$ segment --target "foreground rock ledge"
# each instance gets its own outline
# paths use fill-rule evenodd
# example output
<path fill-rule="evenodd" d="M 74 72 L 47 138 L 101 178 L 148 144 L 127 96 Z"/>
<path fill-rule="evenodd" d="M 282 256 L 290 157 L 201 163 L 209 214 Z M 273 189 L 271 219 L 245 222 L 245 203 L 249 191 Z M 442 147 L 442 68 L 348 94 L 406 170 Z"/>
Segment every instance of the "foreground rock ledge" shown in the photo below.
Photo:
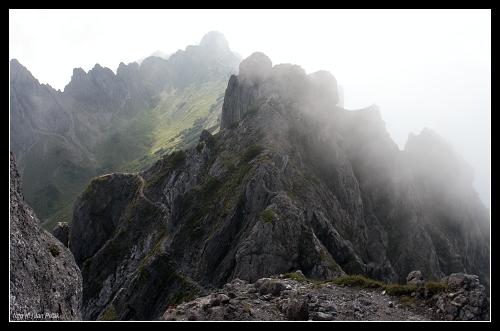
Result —
<path fill-rule="evenodd" d="M 183 303 L 176 307 L 170 307 L 160 319 L 164 321 L 303 321 L 311 320 L 316 321 L 421 321 L 440 320 L 432 309 L 422 310 L 418 313 L 403 307 L 397 299 L 386 294 L 381 290 L 366 289 L 361 287 L 345 287 L 327 283 L 321 285 L 289 279 L 279 279 L 263 278 L 252 285 L 240 279 L 236 279 L 217 292 L 187 303 Z"/>
<path fill-rule="evenodd" d="M 263 278 L 252 284 L 237 278 L 219 290 L 207 296 L 198 298 L 190 302 L 183 303 L 175 307 L 171 306 L 159 320 L 164 321 L 358 321 L 402 321 L 489 320 L 489 301 L 486 297 L 483 286 L 474 282 L 477 276 L 460 273 L 443 278 L 447 290 L 435 295 L 427 301 L 431 304 L 408 308 L 403 305 L 399 297 L 388 296 L 382 289 L 369 289 L 361 287 L 339 286 L 332 283 L 316 284 L 292 279 L 270 278 Z M 409 284 L 413 281 L 415 276 L 422 275 L 418 270 L 409 274 Z M 455 303 L 457 297 L 463 298 L 460 305 Z M 480 300 L 470 300 L 466 298 L 475 298 Z"/>

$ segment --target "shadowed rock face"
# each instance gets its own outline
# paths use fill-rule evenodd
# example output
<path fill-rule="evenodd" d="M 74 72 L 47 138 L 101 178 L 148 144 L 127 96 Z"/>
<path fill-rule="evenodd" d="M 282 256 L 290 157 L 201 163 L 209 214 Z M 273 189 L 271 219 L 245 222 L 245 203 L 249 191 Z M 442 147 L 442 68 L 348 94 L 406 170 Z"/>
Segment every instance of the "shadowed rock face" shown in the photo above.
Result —
<path fill-rule="evenodd" d="M 18 170 L 12 152 L 10 158 L 10 315 L 10 319 L 18 321 L 55 320 L 69 321 L 82 319 L 82 276 L 80 270 L 76 264 L 72 253 L 56 238 L 41 227 L 38 220 L 29 206 L 25 204 Z"/>
<path fill-rule="evenodd" d="M 425 143 L 421 153 L 400 151 L 387 132 L 376 105 L 353 111 L 338 107 L 339 97 L 336 80 L 330 73 L 322 71 L 308 75 L 298 65 L 273 65 L 263 53 L 255 53 L 241 63 L 240 74 L 231 76 L 225 93 L 220 133 L 213 135 L 204 134 L 197 147 L 163 156 L 147 171 L 127 174 L 113 174 L 94 178 L 75 203 L 70 239 L 77 264 L 82 267 L 84 295 L 83 319 L 97 320 L 113 311 L 120 320 L 153 320 L 164 314 L 168 307 L 207 292 L 237 278 L 250 282 L 273 275 L 299 270 L 308 278 L 327 279 L 348 274 L 359 274 L 387 282 L 404 284 L 409 272 L 420 269 L 427 280 L 438 280 L 447 274 L 474 270 L 484 284 L 489 284 L 489 241 L 482 231 L 468 231 L 489 223 L 484 206 L 450 195 L 442 196 L 443 208 L 450 207 L 450 213 L 460 226 L 453 232 L 446 232 L 448 219 L 437 209 L 427 207 L 425 185 L 427 175 L 421 175 L 421 168 L 416 166 L 415 158 L 429 163 L 432 157 L 425 145 L 438 143 L 433 139 Z M 469 198 L 474 190 L 470 184 L 461 187 Z"/>

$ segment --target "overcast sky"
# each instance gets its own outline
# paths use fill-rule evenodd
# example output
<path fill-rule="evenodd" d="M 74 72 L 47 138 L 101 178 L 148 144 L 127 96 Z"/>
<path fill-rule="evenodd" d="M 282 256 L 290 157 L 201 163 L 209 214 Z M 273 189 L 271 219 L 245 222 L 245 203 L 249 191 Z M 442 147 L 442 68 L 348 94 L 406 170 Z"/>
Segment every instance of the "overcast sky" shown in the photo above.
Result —
<path fill-rule="evenodd" d="M 257 51 L 265 53 L 274 64 L 289 63 L 300 65 L 308 74 L 323 69 L 333 74 L 345 92 L 345 109 L 364 108 L 374 103 L 378 105 L 387 130 L 398 147 L 403 150 L 410 132 L 418 135 L 426 127 L 443 137 L 475 170 L 475 187 L 486 206 L 490 207 L 491 137 L 491 10 L 421 10 L 417 9 L 399 10 L 337 10 L 211 10 L 132 9 L 114 10 L 43 10 L 9 9 L 9 60 L 15 58 L 32 73 L 39 82 L 62 90 L 70 81 L 74 68 L 81 68 L 88 72 L 97 63 L 116 72 L 120 62 L 129 63 L 148 56 L 159 50 L 171 53 L 198 43 L 208 31 L 218 31 L 224 34 L 231 49 L 245 58 Z"/>

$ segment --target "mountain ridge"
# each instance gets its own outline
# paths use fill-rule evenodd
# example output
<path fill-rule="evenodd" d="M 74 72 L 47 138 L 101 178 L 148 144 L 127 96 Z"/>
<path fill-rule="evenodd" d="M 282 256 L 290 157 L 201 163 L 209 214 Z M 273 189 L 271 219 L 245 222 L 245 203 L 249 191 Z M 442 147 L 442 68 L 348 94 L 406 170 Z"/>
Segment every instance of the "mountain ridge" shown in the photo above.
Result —
<path fill-rule="evenodd" d="M 56 91 L 48 85 L 38 83 L 28 70 L 15 59 L 11 60 L 10 126 L 11 136 L 10 148 L 16 157 L 23 181 L 26 198 L 50 232 L 59 221 L 71 223 L 72 204 L 77 195 L 94 176 L 116 171 L 144 169 L 152 164 L 161 153 L 192 146 L 203 129 L 215 130 L 218 126 L 222 100 L 218 98 L 224 92 L 225 84 L 230 74 L 237 72 L 240 59 L 229 49 L 223 33 L 212 31 L 207 34 L 203 45 L 187 47 L 186 51 L 178 50 L 170 61 L 152 55 L 140 63 L 120 64 L 116 73 L 97 64 L 87 72 L 80 68 L 74 68 L 71 80 L 62 92 Z"/>
<path fill-rule="evenodd" d="M 433 160 L 433 154 L 424 152 L 439 139 L 416 139 L 422 147 L 401 152 L 390 138 L 377 106 L 351 111 L 341 108 L 335 78 L 328 72 L 307 74 L 297 65 L 275 65 L 262 53 L 257 52 L 240 63 L 240 74 L 231 76 L 225 92 L 221 128 L 215 135 L 204 130 L 196 147 L 165 154 L 149 169 L 135 173 L 116 173 L 94 178 L 75 203 L 70 238 L 71 246 L 76 262 L 82 269 L 84 293 L 83 319 L 97 320 L 112 308 L 120 320 L 150 320 L 158 318 L 169 307 L 217 288 L 236 278 L 251 282 L 272 275 L 301 270 L 307 278 L 326 279 L 351 274 L 359 274 L 390 283 L 404 283 L 412 270 L 421 270 L 426 279 L 437 280 L 448 274 L 465 271 L 475 274 L 489 289 L 489 222 L 487 212 L 469 183 L 462 187 L 463 195 L 446 194 L 433 204 L 420 198 L 426 187 L 432 191 L 438 188 L 424 176 L 420 178 L 422 186 L 413 178 L 419 168 L 412 166 L 411 158 Z M 441 213 L 441 209 L 450 210 L 445 218 Z M 451 181 L 457 174 L 451 173 Z"/>

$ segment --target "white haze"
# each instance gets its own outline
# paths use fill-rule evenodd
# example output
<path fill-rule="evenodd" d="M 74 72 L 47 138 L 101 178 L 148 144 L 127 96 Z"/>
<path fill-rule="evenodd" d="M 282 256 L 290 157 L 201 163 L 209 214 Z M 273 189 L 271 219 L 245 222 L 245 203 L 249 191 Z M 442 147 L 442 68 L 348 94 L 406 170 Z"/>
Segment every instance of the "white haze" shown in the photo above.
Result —
<path fill-rule="evenodd" d="M 209 10 L 128 9 L 116 10 L 11 10 L 9 12 L 9 60 L 15 58 L 33 74 L 40 82 L 61 90 L 69 83 L 74 68 L 81 68 L 88 72 L 97 63 L 116 72 L 120 62 L 127 64 L 153 54 L 167 54 L 199 43 L 204 35 L 210 31 L 218 31 L 224 34 L 232 51 L 238 52 L 244 59 L 257 50 L 266 54 L 274 64 L 290 63 L 299 65 L 309 73 L 319 70 L 331 71 L 345 91 L 345 109 L 364 108 L 374 103 L 378 105 L 392 139 L 403 149 L 409 133 L 419 134 L 425 127 L 432 129 L 452 145 L 475 170 L 475 187 L 486 206 L 490 208 L 491 136 L 491 10 L 418 10 L 345 10 Z"/>

